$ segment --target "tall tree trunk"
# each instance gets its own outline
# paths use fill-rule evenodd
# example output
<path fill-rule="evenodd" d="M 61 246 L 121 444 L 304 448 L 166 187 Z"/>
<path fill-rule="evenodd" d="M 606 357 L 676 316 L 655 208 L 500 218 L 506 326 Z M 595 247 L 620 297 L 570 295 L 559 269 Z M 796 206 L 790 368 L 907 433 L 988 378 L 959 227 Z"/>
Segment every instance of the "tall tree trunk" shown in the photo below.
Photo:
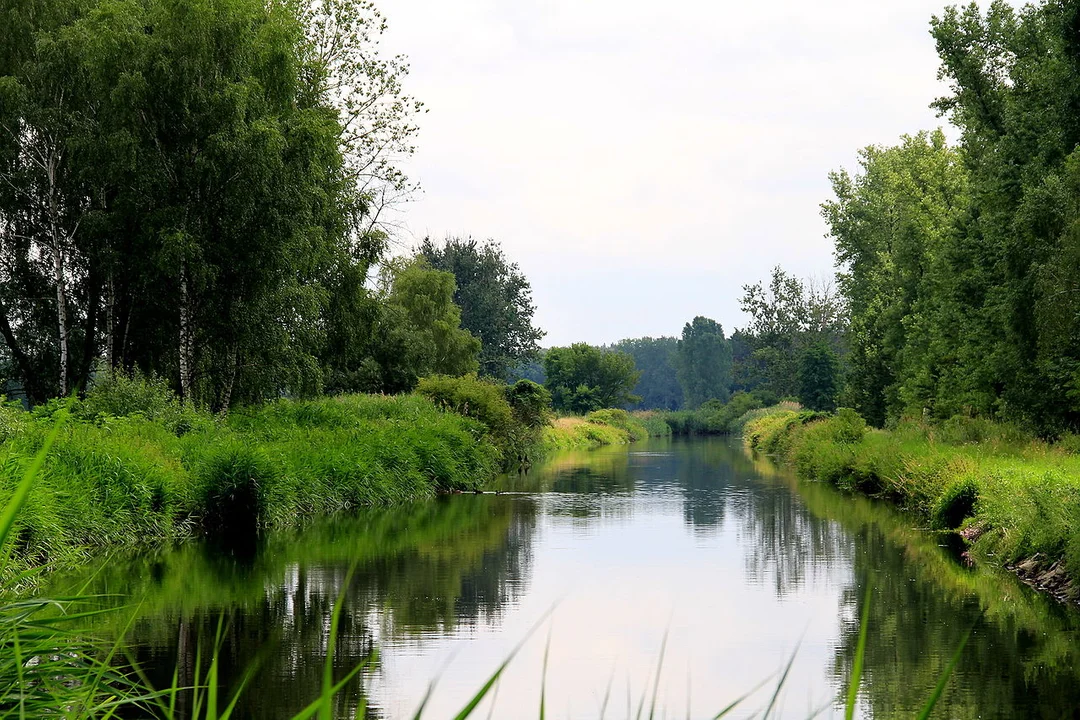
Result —
<path fill-rule="evenodd" d="M 182 260 L 180 266 L 180 316 L 179 339 L 179 357 L 181 396 L 185 401 L 192 400 L 193 372 L 193 340 L 194 326 L 186 259 Z"/>
<path fill-rule="evenodd" d="M 62 233 L 59 220 L 59 211 L 56 195 L 57 174 L 59 158 L 55 152 L 50 152 L 48 159 L 47 172 L 49 187 L 48 209 L 54 276 L 56 286 L 57 310 L 60 349 L 59 392 L 60 396 L 66 396 L 68 388 L 68 325 L 67 298 L 65 276 Z"/>
<path fill-rule="evenodd" d="M 112 269 L 109 270 L 107 285 L 106 314 L 105 323 L 106 331 L 105 364 L 110 373 L 115 369 L 115 358 L 114 360 L 116 331 L 115 314 L 116 301 L 115 284 Z"/>

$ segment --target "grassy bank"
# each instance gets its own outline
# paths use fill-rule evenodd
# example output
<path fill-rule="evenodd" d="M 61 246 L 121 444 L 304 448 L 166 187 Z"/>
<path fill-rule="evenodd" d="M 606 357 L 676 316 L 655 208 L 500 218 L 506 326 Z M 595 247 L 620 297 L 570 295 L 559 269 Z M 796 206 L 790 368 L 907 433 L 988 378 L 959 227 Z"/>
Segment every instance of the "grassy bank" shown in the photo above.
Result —
<path fill-rule="evenodd" d="M 749 421 L 744 430 L 744 444 L 792 466 L 803 476 L 892 501 L 922 517 L 933 529 L 958 531 L 970 543 L 972 555 L 982 561 L 1004 564 L 1041 589 L 1073 601 L 1080 597 L 1080 458 L 1066 444 L 1052 445 L 1028 437 L 1011 427 L 957 417 L 939 426 L 909 423 L 889 431 L 869 429 L 855 411 L 843 410 L 828 418 L 813 413 L 781 412 Z"/>
<path fill-rule="evenodd" d="M 496 475 L 502 458 L 481 422 L 440 410 L 426 396 L 347 396 L 302 402 L 283 400 L 240 411 L 223 420 L 180 406 L 176 401 L 134 384 L 112 390 L 113 398 L 97 396 L 75 403 L 3 550 L 14 560 L 6 565 L 6 582 L 27 567 L 52 568 L 75 564 L 97 548 L 148 544 L 203 534 L 245 535 L 264 527 L 288 527 L 312 518 L 359 506 L 378 505 L 433 496 L 437 491 L 474 488 Z M 53 425 L 59 404 L 31 413 L 9 406 L 0 409 L 0 505 L 7 502 L 28 463 Z"/>
<path fill-rule="evenodd" d="M 671 428 L 665 420 L 663 414 L 649 411 L 632 413 L 623 410 L 607 409 L 593 412 L 584 417 L 563 417 L 555 419 L 542 433 L 542 448 L 544 454 L 565 450 L 590 449 L 607 445 L 627 444 L 651 437 L 671 436 Z"/>

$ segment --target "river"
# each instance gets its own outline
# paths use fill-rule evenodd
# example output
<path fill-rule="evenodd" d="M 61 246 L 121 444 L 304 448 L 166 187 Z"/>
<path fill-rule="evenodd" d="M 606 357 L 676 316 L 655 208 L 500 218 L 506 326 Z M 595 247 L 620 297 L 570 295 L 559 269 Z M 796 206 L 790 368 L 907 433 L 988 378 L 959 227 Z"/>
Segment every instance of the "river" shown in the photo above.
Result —
<path fill-rule="evenodd" d="M 539 716 L 542 685 L 548 718 L 598 718 L 607 697 L 606 717 L 654 717 L 710 718 L 738 697 L 755 690 L 731 715 L 744 718 L 767 707 L 790 660 L 772 715 L 779 718 L 840 717 L 868 581 L 872 587 L 865 666 L 858 717 L 914 717 L 969 628 L 973 633 L 934 716 L 943 718 L 1074 717 L 1080 704 L 1080 615 L 1029 589 L 990 564 L 968 568 L 950 539 L 917 529 L 912 519 L 882 504 L 795 479 L 766 461 L 750 459 L 736 443 L 722 440 L 665 440 L 557 456 L 526 475 L 500 479 L 498 495 L 462 495 L 324 521 L 299 532 L 272 534 L 251 547 L 226 549 L 196 543 L 126 559 L 113 558 L 88 572 L 94 590 L 127 598 L 136 617 L 126 638 L 153 681 L 165 686 L 179 665 L 182 678 L 192 674 L 197 647 L 208 648 L 222 626 L 221 675 L 226 691 L 255 667 L 235 718 L 286 719 L 318 695 L 333 608 L 340 594 L 344 599 L 334 664 L 339 676 L 362 662 L 366 667 L 338 698 L 337 717 L 354 717 L 362 702 L 370 705 L 368 717 L 411 718 L 432 680 L 436 682 L 423 717 L 452 718 L 524 639 L 502 677 L 473 717 L 530 718 Z"/>

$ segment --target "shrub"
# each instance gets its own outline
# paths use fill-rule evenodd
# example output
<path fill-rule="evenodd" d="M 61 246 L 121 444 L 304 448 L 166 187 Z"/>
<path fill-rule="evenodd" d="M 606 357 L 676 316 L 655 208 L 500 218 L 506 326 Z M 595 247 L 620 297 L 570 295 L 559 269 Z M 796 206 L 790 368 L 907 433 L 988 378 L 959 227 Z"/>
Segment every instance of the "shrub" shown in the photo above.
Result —
<path fill-rule="evenodd" d="M 837 442 L 848 444 L 855 444 L 861 442 L 868 431 L 867 422 L 855 410 L 848 408 L 839 408 L 836 412 L 835 417 L 828 421 L 833 436 Z M 828 417 L 814 412 L 812 417 L 805 417 L 804 424 L 820 417 Z"/>
<path fill-rule="evenodd" d="M 667 422 L 665 413 L 654 411 L 636 411 L 631 413 L 632 418 L 637 422 L 644 426 L 649 437 L 666 437 L 672 435 L 672 426 Z"/>
<path fill-rule="evenodd" d="M 603 409 L 591 412 L 585 417 L 588 422 L 599 425 L 608 425 L 625 431 L 632 443 L 649 437 L 648 429 L 625 410 L 619 409 Z"/>
<path fill-rule="evenodd" d="M 213 534 L 227 534 L 235 536 L 250 537 L 266 516 L 265 496 L 280 476 L 267 456 L 259 449 L 241 441 L 230 441 L 217 446 L 210 452 L 197 472 L 195 480 L 195 511 L 204 530 Z"/>
<path fill-rule="evenodd" d="M 959 528 L 966 519 L 974 515 L 979 496 L 979 487 L 974 478 L 969 476 L 960 478 L 947 486 L 938 499 L 931 514 L 932 523 L 936 528 L 949 530 Z"/>
<path fill-rule="evenodd" d="M 418 393 L 429 398 L 439 407 L 466 417 L 476 419 L 488 429 L 495 443 L 508 459 L 515 454 L 515 420 L 514 413 L 502 386 L 491 380 L 478 378 L 474 373 L 459 377 L 439 375 L 422 378 L 417 388 Z"/>

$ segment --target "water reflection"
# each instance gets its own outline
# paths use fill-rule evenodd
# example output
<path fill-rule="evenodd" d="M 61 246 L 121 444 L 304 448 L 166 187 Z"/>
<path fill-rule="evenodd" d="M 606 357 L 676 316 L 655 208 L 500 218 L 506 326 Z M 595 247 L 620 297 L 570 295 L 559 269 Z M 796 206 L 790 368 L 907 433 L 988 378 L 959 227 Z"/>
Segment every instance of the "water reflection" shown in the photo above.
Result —
<path fill-rule="evenodd" d="M 942 700 L 941 717 L 1069 717 L 1080 704 L 1077 617 L 993 569 L 962 567 L 949 549 L 886 506 L 797 480 L 726 442 L 663 442 L 560 456 L 528 475 L 501 478 L 497 495 L 465 495 L 320 523 L 300 533 L 273 535 L 245 555 L 195 545 L 104 565 L 92 580 L 95 590 L 140 598 L 142 613 L 131 634 L 140 662 L 163 684 L 177 667 L 190 677 L 199 645 L 212 641 L 223 613 L 229 617 L 221 654 L 223 685 L 232 686 L 257 659 L 259 667 L 237 717 L 284 719 L 309 702 L 319 688 L 334 602 L 344 588 L 340 639 L 332 659 L 338 675 L 380 654 L 337 701 L 336 716 L 351 718 L 365 701 L 376 707 L 373 716 L 400 717 L 412 710 L 429 680 L 445 668 L 430 718 L 454 713 L 549 605 L 562 599 L 554 620 L 549 690 L 561 717 L 595 717 L 605 682 L 614 668 L 636 701 L 652 674 L 660 638 L 668 632 L 669 644 L 660 704 L 669 715 L 707 716 L 781 666 L 797 640 L 803 638 L 781 717 L 802 717 L 824 700 L 834 714 L 852 662 L 866 582 L 874 587 L 860 711 L 865 717 L 908 717 L 919 710 L 967 628 L 976 628 L 960 667 Z M 542 647 L 531 647 L 515 660 L 492 716 L 516 718 L 536 700 Z"/>

